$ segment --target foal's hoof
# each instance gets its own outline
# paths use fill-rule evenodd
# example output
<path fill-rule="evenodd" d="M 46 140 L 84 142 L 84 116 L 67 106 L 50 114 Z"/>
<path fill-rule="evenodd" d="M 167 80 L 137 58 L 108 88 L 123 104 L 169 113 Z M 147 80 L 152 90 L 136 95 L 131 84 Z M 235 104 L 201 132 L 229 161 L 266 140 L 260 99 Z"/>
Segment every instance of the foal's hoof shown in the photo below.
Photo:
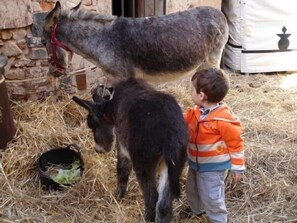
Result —
<path fill-rule="evenodd" d="M 116 192 L 116 195 L 117 199 L 122 199 L 124 197 L 126 190 L 121 188 L 118 188 Z"/>
<path fill-rule="evenodd" d="M 155 222 L 155 212 L 151 213 L 145 213 L 145 220 L 148 222 Z"/>

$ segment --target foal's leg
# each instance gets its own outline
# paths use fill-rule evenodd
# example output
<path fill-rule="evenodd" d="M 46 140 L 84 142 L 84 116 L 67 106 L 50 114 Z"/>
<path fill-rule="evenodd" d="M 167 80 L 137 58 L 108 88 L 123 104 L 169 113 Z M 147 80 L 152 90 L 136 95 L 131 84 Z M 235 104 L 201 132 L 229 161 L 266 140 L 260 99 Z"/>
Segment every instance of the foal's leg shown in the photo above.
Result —
<path fill-rule="evenodd" d="M 155 167 L 153 167 L 148 163 L 141 163 L 140 165 L 136 165 L 139 167 L 134 167 L 137 179 L 142 191 L 144 199 L 145 207 L 145 219 L 148 221 L 154 221 L 155 219 L 155 211 L 156 205 L 158 198 L 158 194 L 156 186 L 155 171 Z"/>
<path fill-rule="evenodd" d="M 124 148 L 118 145 L 117 162 L 117 178 L 118 182 L 117 189 L 117 197 L 119 198 L 123 198 L 125 194 L 127 187 L 128 182 L 130 173 L 131 173 L 132 167 L 132 163 L 131 163 L 129 155 Z"/>
<path fill-rule="evenodd" d="M 168 173 L 168 169 L 164 162 L 160 166 L 160 176 L 159 180 L 158 193 L 159 195 L 156 210 L 156 223 L 166 223 L 171 222 L 173 214 L 172 211 L 172 205 L 173 197 L 170 190 L 169 184 Z"/>

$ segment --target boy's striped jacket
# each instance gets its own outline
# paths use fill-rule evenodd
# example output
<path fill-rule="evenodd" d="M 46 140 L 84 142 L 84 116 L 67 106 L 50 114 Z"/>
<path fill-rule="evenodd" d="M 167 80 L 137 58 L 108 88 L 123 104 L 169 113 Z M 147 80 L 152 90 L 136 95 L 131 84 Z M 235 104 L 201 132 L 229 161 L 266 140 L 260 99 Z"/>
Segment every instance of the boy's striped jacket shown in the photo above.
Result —
<path fill-rule="evenodd" d="M 188 124 L 190 138 L 187 152 L 188 154 L 188 158 L 189 166 L 193 169 L 200 172 L 219 171 L 230 169 L 234 172 L 242 173 L 245 169 L 244 160 L 244 147 L 243 140 L 241 136 L 242 128 L 239 120 L 235 117 L 227 106 L 224 104 L 212 111 L 201 121 L 201 114 L 200 107 L 196 106 L 194 108 L 190 108 L 184 115 L 186 123 Z"/>

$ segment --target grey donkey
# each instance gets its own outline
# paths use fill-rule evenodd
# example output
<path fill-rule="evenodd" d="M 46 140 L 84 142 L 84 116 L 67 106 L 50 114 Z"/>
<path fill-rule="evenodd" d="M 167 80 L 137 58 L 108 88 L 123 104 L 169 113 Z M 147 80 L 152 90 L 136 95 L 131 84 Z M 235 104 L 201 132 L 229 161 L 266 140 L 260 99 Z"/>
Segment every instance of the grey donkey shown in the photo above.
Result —
<path fill-rule="evenodd" d="M 62 11 L 60 3 L 57 2 L 54 9 L 47 15 L 44 25 L 44 38 L 48 53 L 51 57 L 55 55 L 55 60 L 51 60 L 51 72 L 61 75 L 69 64 L 68 53 L 73 51 L 92 62 L 103 70 L 111 82 L 132 77 L 142 78 L 151 82 L 159 82 L 175 80 L 203 68 L 215 67 L 219 68 L 223 49 L 227 41 L 228 35 L 228 26 L 225 17 L 221 11 L 211 7 L 199 7 L 166 15 L 149 17 L 131 18 L 108 16 L 89 12 L 79 5 L 67 11 Z M 62 43 L 65 47 L 57 43 Z"/>

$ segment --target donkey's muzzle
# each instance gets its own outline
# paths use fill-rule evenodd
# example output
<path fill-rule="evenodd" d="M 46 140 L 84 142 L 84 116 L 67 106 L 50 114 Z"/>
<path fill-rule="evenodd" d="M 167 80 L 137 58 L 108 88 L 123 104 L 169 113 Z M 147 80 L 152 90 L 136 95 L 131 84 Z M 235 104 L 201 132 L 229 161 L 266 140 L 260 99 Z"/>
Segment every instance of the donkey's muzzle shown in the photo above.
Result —
<path fill-rule="evenodd" d="M 66 75 L 66 69 L 64 68 L 58 67 L 54 65 L 51 64 L 49 67 L 49 73 L 55 77 L 59 77 L 65 75 Z"/>

